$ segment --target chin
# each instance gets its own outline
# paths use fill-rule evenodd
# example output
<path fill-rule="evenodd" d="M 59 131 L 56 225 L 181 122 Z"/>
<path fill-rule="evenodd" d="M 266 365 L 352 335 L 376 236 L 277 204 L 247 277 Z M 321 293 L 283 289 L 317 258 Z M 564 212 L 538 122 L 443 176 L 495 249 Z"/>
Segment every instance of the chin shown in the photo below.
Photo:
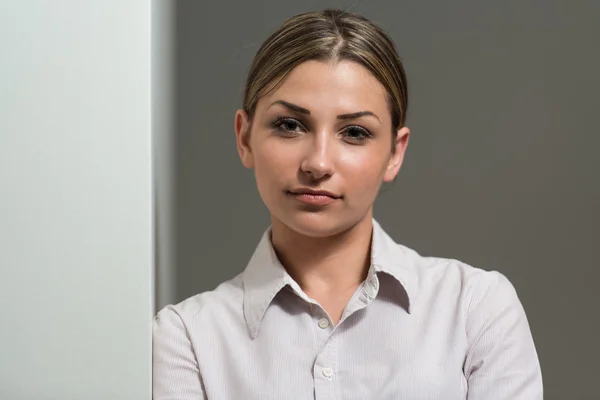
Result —
<path fill-rule="evenodd" d="M 322 237 L 330 237 L 342 233 L 358 223 L 351 218 L 341 216 L 337 214 L 324 212 L 318 213 L 300 212 L 293 215 L 287 215 L 282 218 L 277 218 L 290 229 L 304 236 L 317 238 Z"/>

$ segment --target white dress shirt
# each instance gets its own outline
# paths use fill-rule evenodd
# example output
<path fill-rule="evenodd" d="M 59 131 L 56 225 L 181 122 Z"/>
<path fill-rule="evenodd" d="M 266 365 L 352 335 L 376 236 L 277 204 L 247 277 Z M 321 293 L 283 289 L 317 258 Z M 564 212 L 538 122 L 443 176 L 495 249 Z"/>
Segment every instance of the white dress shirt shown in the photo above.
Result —
<path fill-rule="evenodd" d="M 371 400 L 402 399 L 535 400 L 543 398 L 542 379 L 538 358 L 524 310 L 511 283 L 500 272 L 478 269 L 457 260 L 422 256 L 412 249 L 394 242 L 373 219 L 371 264 L 367 278 L 356 291 L 347 306 L 338 325 L 334 326 L 323 308 L 303 292 L 278 261 L 270 240 L 270 228 L 266 230 L 245 270 L 233 279 L 223 283 L 214 290 L 196 295 L 178 304 L 165 307 L 155 317 L 153 329 L 153 400 L 294 400 Z"/>

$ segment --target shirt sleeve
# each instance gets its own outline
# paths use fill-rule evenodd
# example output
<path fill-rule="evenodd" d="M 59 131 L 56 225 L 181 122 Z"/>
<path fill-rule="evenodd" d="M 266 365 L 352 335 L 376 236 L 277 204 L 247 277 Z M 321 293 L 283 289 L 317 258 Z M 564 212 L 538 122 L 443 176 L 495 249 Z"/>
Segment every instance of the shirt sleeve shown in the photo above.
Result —
<path fill-rule="evenodd" d="M 172 306 L 167 306 L 158 313 L 153 322 L 153 400 L 201 400 L 207 398 L 203 390 L 200 372 L 193 348 L 186 329 L 180 316 Z"/>
<path fill-rule="evenodd" d="M 469 344 L 464 369 L 465 376 L 468 382 L 468 400 L 543 400 L 542 375 L 536 350 L 524 309 L 513 286 L 505 276 L 498 272 L 493 271 L 485 273 L 474 293 L 467 316 L 466 325 Z"/>

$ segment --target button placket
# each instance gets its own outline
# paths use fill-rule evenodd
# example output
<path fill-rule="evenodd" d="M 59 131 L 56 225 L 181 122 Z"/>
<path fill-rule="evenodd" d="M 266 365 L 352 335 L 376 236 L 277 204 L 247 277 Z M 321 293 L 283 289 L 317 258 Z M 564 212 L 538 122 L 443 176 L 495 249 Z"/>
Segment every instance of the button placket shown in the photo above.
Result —
<path fill-rule="evenodd" d="M 338 399 L 339 388 L 335 378 L 337 365 L 337 348 L 338 346 L 336 333 L 334 331 L 325 343 L 319 354 L 317 356 L 313 369 L 315 389 L 315 399 L 319 400 L 324 399 Z"/>
<path fill-rule="evenodd" d="M 318 322 L 318 326 L 323 329 L 324 329 L 328 328 L 330 324 L 328 318 L 320 318 Z"/>

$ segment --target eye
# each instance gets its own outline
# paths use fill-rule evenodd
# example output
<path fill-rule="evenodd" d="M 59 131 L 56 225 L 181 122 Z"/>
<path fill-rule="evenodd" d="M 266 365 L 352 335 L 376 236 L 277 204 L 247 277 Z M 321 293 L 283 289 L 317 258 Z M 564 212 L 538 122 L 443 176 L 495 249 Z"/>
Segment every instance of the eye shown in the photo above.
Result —
<path fill-rule="evenodd" d="M 344 134 L 346 140 L 353 143 L 360 143 L 365 141 L 373 136 L 370 132 L 363 128 L 359 126 L 350 126 L 345 129 Z"/>
<path fill-rule="evenodd" d="M 295 134 L 301 132 L 303 128 L 300 122 L 292 118 L 280 118 L 272 123 L 272 127 L 276 129 L 285 134 Z"/>

